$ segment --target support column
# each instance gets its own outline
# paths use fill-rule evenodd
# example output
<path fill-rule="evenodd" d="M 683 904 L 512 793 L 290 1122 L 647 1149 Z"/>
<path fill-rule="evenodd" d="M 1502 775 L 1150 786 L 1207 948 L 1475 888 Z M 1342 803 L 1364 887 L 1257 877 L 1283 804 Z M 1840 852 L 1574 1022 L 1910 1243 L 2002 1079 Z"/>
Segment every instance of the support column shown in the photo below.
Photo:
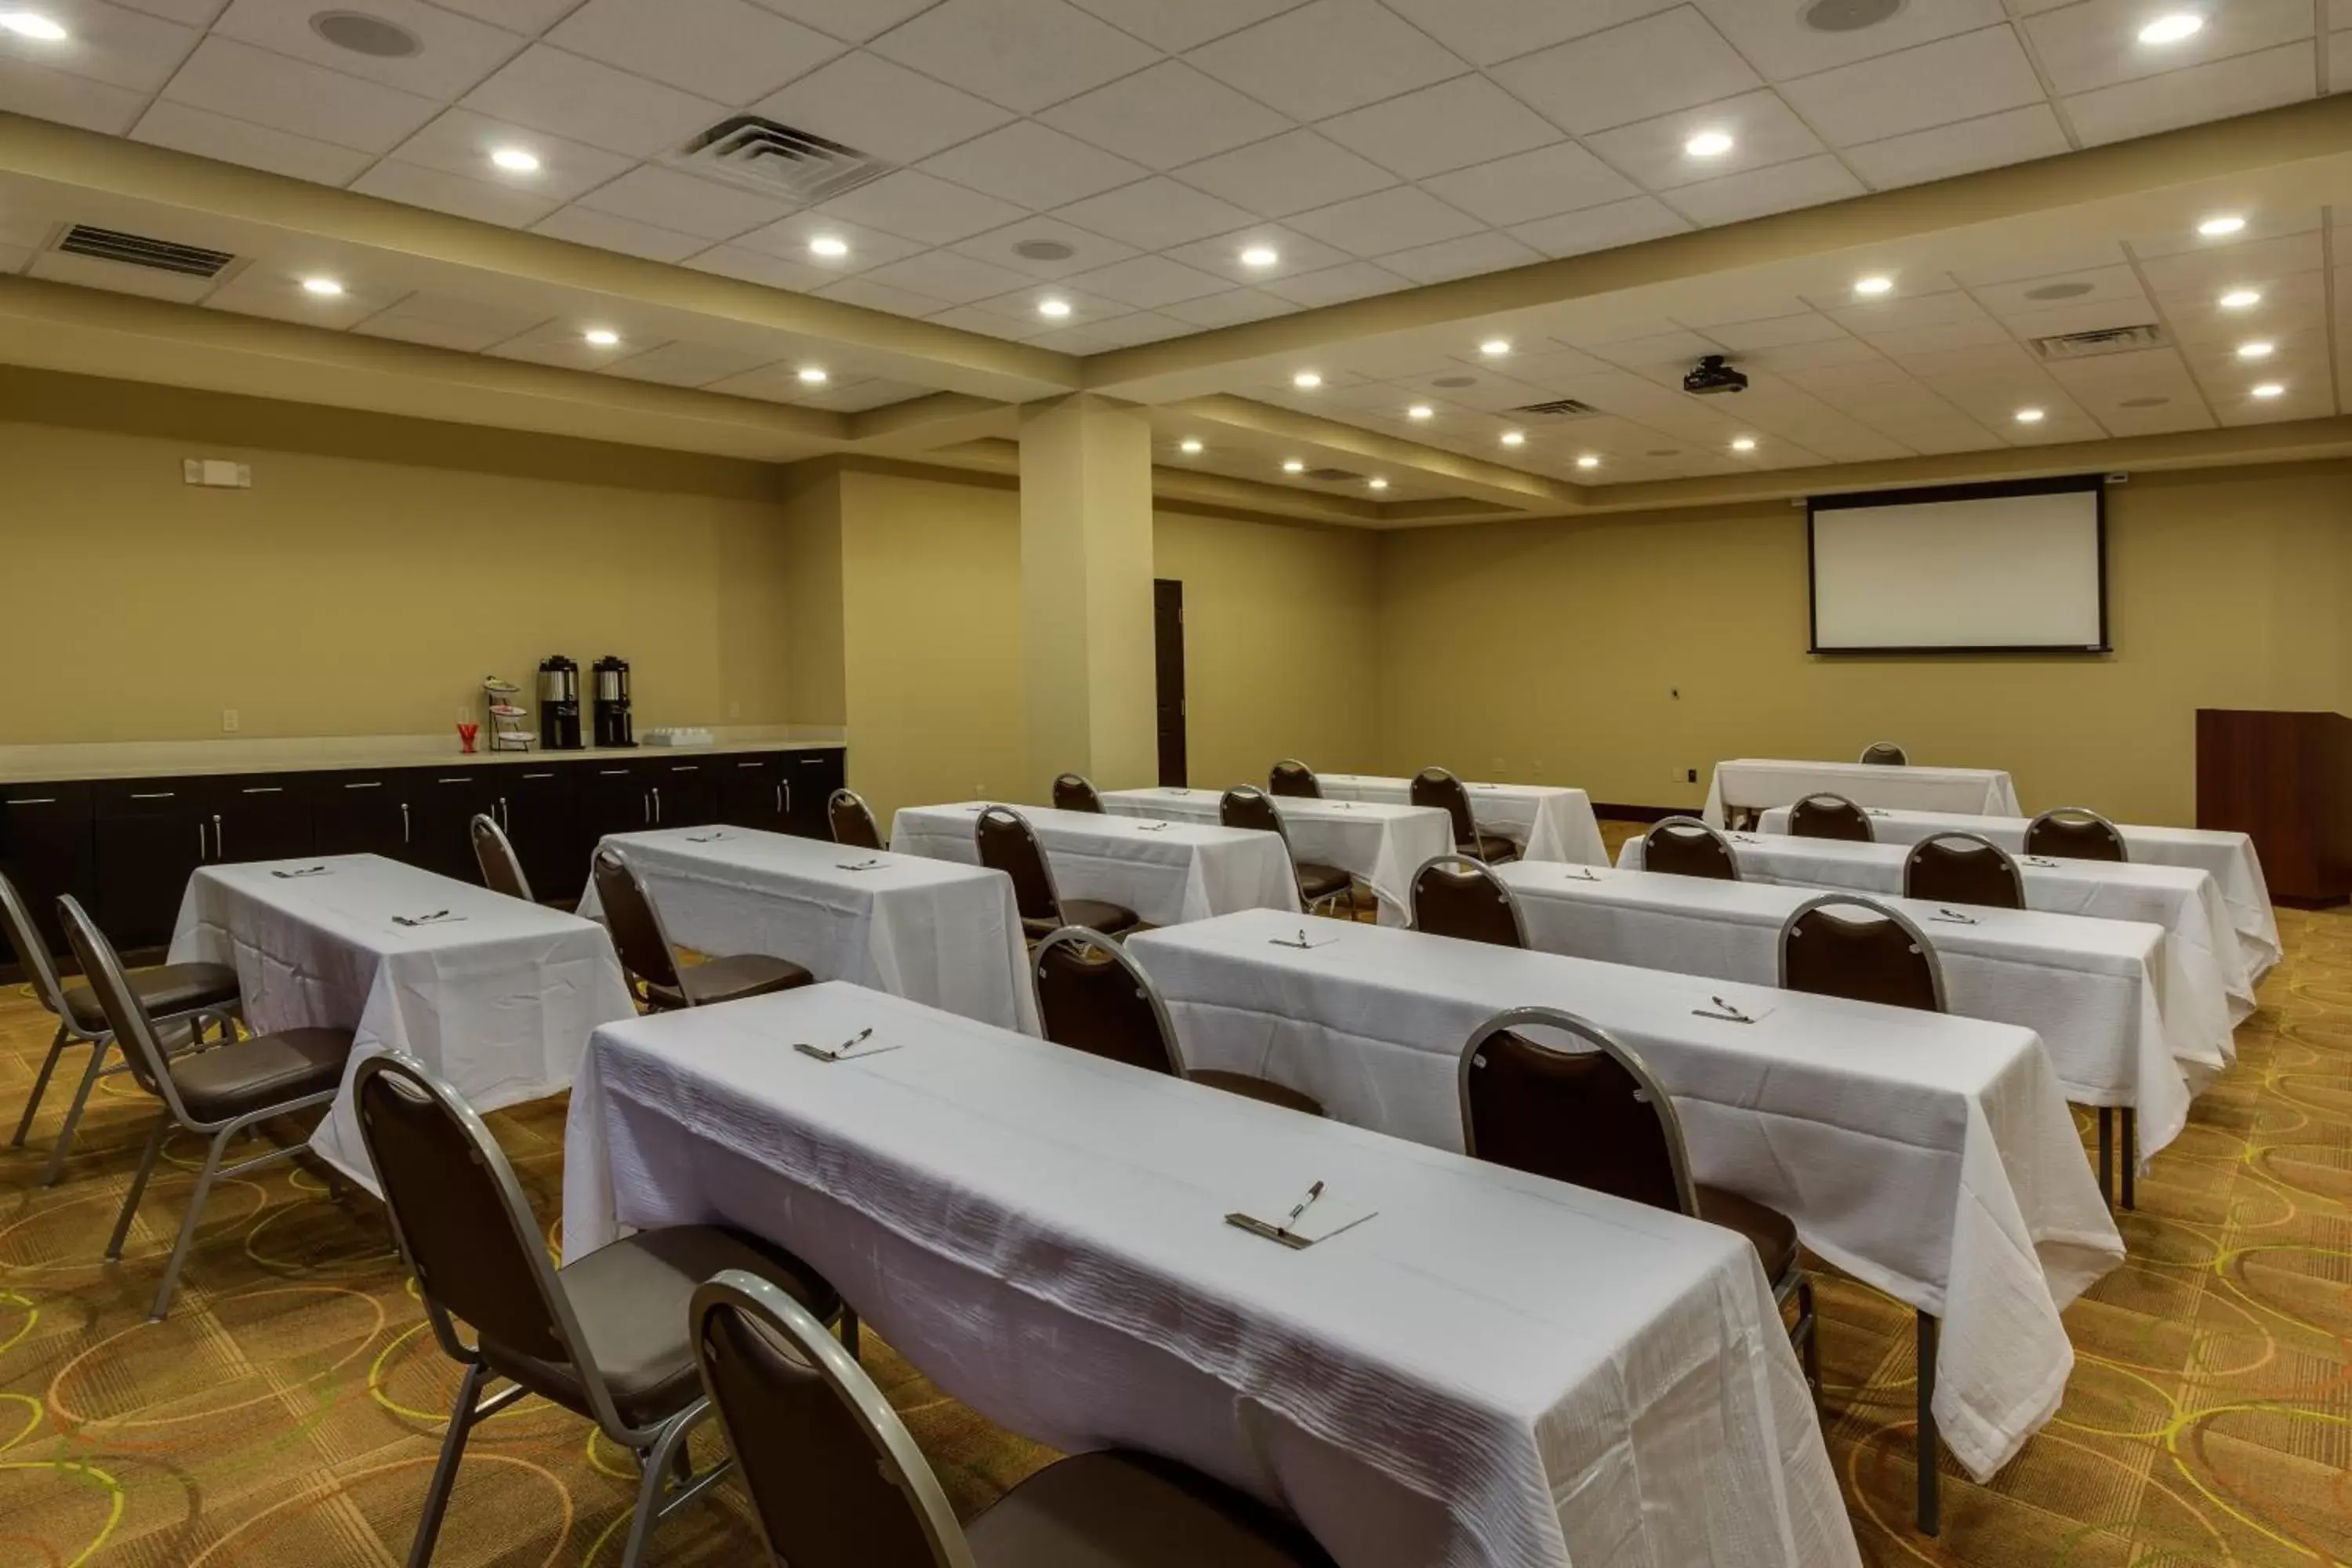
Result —
<path fill-rule="evenodd" d="M 1145 786 L 1157 781 L 1157 742 L 1154 673 L 1151 428 L 1145 411 L 1084 394 L 1025 410 L 1021 429 L 1020 482 L 1029 798 L 1048 799 L 1052 779 L 1063 772 L 1083 773 L 1103 789 Z"/>

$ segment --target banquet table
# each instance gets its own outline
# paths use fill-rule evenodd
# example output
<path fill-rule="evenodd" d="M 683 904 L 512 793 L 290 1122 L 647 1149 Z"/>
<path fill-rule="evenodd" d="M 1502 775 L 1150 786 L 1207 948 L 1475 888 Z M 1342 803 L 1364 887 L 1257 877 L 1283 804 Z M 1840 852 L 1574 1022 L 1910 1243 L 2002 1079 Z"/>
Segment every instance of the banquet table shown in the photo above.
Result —
<path fill-rule="evenodd" d="M 2234 924 L 2251 977 L 2256 981 L 2279 961 L 2283 952 L 2275 914 L 2252 837 L 2244 833 L 2162 826 L 2117 825 L 2131 862 L 2200 868 L 2212 874 Z M 1979 834 L 2014 855 L 2022 853 L 2028 817 L 1869 808 L 1872 827 L 1877 842 L 1910 846 L 1935 833 L 1959 831 Z M 1757 831 L 1766 835 L 1787 834 L 1790 807 L 1774 807 L 1764 813 Z"/>
<path fill-rule="evenodd" d="M 1571 787 L 1468 782 L 1465 786 L 1475 822 L 1483 829 L 1506 836 L 1521 846 L 1522 859 L 1606 866 L 1609 858 L 1587 791 Z M 1318 775 L 1318 784 L 1327 799 L 1412 805 L 1410 778 L 1326 773 Z"/>
<path fill-rule="evenodd" d="M 1513 1006 L 1556 1005 L 1601 1026 L 1641 1056 L 1676 1100 L 1696 1179 L 1786 1212 L 1809 1247 L 1844 1270 L 1942 1321 L 1933 1412 L 1954 1455 L 1980 1481 L 1998 1470 L 2055 1411 L 2074 1358 L 2060 1311 L 2124 1258 L 2124 1245 L 2086 1162 L 2048 1054 L 2029 1029 L 1355 924 L 1311 932 L 1312 947 L 1292 946 L 1297 923 L 1257 911 L 1136 936 L 1129 949 L 1161 990 L 1189 1066 L 1263 1075 L 1316 1097 L 1335 1119 L 1446 1151 L 1462 1148 L 1458 1061 L 1474 1029 Z M 1718 997 L 1758 1021 L 1745 1024 L 1710 1017 Z"/>
<path fill-rule="evenodd" d="M 1010 879 L 1002 873 L 916 855 L 857 850 L 814 839 L 729 826 L 677 828 L 614 835 L 605 838 L 646 883 L 672 940 L 712 954 L 756 952 L 796 962 L 823 980 L 845 980 L 990 1023 L 1041 1034 L 1025 946 Z M 602 911 L 592 879 L 578 910 L 593 919 Z"/>
<path fill-rule="evenodd" d="M 618 1023 L 597 1031 L 571 1102 L 564 1162 L 564 1252 L 576 1259 L 631 1227 L 723 1222 L 789 1247 L 826 1277 L 893 1349 L 984 1418 L 1068 1452 L 1121 1445 L 1165 1455 L 1290 1510 L 1345 1568 L 1648 1568 L 1681 1563 L 1840 1568 L 1860 1561 L 1807 1391 L 1751 1246 L 1731 1232 L 1037 1041 L 878 993 L 828 984 L 728 1005 Z M 1224 1223 L 1228 1212 L 1286 1208 L 1318 1180 L 1330 1203 L 1374 1211 L 1359 1224 L 1297 1252 Z M 830 1046 L 870 1026 L 868 1052 L 828 1063 L 791 1048 L 803 1040 Z"/>
<path fill-rule="evenodd" d="M 1410 919 L 1409 884 L 1412 874 L 1425 860 L 1454 849 L 1451 818 L 1443 809 L 1385 803 L 1340 801 L 1273 796 L 1293 851 L 1297 859 L 1341 868 L 1370 887 L 1378 900 L 1381 923 L 1403 926 Z M 1222 790 L 1158 787 L 1107 792 L 1101 797 L 1108 813 L 1193 823 L 1219 822 Z"/>
<path fill-rule="evenodd" d="M 1035 832 L 1061 896 L 1108 900 L 1128 907 L 1150 924 L 1172 924 L 1255 906 L 1295 911 L 1300 908 L 1295 874 L 1271 836 L 1172 820 L 1150 825 L 1110 814 L 1016 806 Z M 974 828 L 986 802 L 900 808 L 894 816 L 889 842 L 898 853 L 978 865 Z"/>
<path fill-rule="evenodd" d="M 2022 857 L 2019 863 L 2028 909 L 2162 924 L 2180 950 L 2179 970 L 2190 993 L 2182 1001 L 2200 1032 L 2224 1035 L 2255 1008 L 2253 986 L 2230 913 L 2210 874 L 2193 868 Z M 1892 896 L 1902 894 L 1906 846 L 1732 832 L 1728 837 L 1743 879 Z M 1641 869 L 1643 839 L 1629 838 L 1618 856 L 1620 868 Z"/>
<path fill-rule="evenodd" d="M 1958 907 L 1891 897 L 1881 901 L 1909 918 L 1928 941 L 1941 969 L 1948 1012 L 2032 1028 L 2042 1040 L 2067 1100 L 2079 1105 L 2136 1110 L 2138 1154 L 2144 1158 L 2169 1143 L 2184 1127 L 2190 1096 L 2228 1063 L 2229 1036 L 2202 1037 L 2168 996 L 2181 994 L 2176 950 L 2158 925 L 2036 911 Z M 1778 985 L 1780 929 L 1817 892 L 1809 889 L 1638 871 L 1511 864 L 1496 868 L 1517 906 L 1529 942 L 1539 951 L 1767 986 Z"/>
<path fill-rule="evenodd" d="M 566 1091 L 594 1027 L 635 1014 L 627 982 L 604 929 L 593 922 L 372 854 L 203 867 L 189 879 L 168 961 L 226 963 L 237 970 L 247 1023 L 257 1033 L 314 1026 L 352 1029 L 356 1042 L 341 1091 L 312 1136 L 312 1151 L 372 1193 L 379 1192 L 352 1100 L 352 1075 L 364 1058 L 387 1050 L 404 1054 L 452 1084 L 475 1110 L 487 1112 Z"/>
<path fill-rule="evenodd" d="M 1717 763 L 1704 810 L 1705 820 L 1719 828 L 1727 825 L 1728 812 L 1788 805 L 1813 793 L 1837 793 L 1860 805 L 2014 816 L 2021 812 L 2011 776 L 2002 770 L 1766 759 L 1738 759 Z"/>

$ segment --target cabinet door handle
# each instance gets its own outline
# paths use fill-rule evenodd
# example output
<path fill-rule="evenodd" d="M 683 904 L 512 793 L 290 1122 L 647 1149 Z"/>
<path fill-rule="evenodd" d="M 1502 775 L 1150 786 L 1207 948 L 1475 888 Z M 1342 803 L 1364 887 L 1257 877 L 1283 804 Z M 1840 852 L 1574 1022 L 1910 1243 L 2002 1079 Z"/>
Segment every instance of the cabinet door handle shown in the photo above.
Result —
<path fill-rule="evenodd" d="M 400 805 L 403 820 L 403 837 L 404 845 L 413 843 L 410 806 L 404 800 Z"/>
<path fill-rule="evenodd" d="M 657 825 L 662 821 L 662 805 L 658 786 L 653 786 L 650 791 L 653 816 L 654 822 Z"/>
<path fill-rule="evenodd" d="M 542 780 L 554 777 L 552 773 L 531 773 L 521 775 L 524 780 Z"/>
<path fill-rule="evenodd" d="M 650 825 L 653 819 L 652 799 L 649 793 L 641 795 L 641 809 L 645 824 Z"/>
<path fill-rule="evenodd" d="M 283 792 L 283 786 L 254 786 L 242 789 L 241 793 L 248 795 L 278 794 Z"/>
<path fill-rule="evenodd" d="M 382 787 L 382 781 L 368 781 L 364 782 L 347 783 L 342 786 L 347 790 L 362 790 Z"/>
<path fill-rule="evenodd" d="M 776 811 L 780 816 L 785 814 L 784 797 L 785 799 L 784 785 L 780 782 L 775 787 Z"/>
<path fill-rule="evenodd" d="M 497 805 L 502 828 L 510 833 L 511 827 L 510 806 L 506 797 L 498 798 Z"/>
<path fill-rule="evenodd" d="M 133 793 L 128 798 L 134 800 L 153 800 L 175 798 L 175 792 L 151 792 L 149 793 Z"/>
<path fill-rule="evenodd" d="M 214 856 L 215 859 L 225 858 L 225 840 L 223 831 L 223 818 L 217 813 L 212 816 Z"/>
<path fill-rule="evenodd" d="M 199 859 L 200 863 L 209 858 L 206 844 L 205 825 L 200 818 L 198 824 L 199 847 Z"/>
<path fill-rule="evenodd" d="M 790 814 L 792 807 L 792 790 L 789 777 L 782 782 L 783 810 L 786 815 Z"/>
<path fill-rule="evenodd" d="M 671 771 L 680 773 L 698 771 L 698 764 L 674 765 Z"/>
<path fill-rule="evenodd" d="M 740 769 L 756 769 L 765 765 L 763 763 L 756 761 L 751 762 L 740 762 L 736 764 Z"/>
<path fill-rule="evenodd" d="M 36 805 L 56 804 L 56 797 L 17 797 L 8 800 L 5 804 L 16 805 Z"/>

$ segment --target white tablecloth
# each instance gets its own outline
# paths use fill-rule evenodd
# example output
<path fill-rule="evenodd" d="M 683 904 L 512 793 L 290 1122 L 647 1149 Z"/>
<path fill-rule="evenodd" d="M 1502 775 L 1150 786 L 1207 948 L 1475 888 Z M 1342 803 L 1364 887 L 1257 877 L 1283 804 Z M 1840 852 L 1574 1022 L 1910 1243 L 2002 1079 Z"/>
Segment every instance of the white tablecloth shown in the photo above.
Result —
<path fill-rule="evenodd" d="M 2179 969 L 2189 994 L 2171 1000 L 2185 1004 L 2189 1026 L 2209 1037 L 2224 1036 L 2254 1009 L 2253 984 L 2229 914 L 2211 875 L 2190 868 L 2068 859 L 2021 860 L 2020 867 L 2029 910 L 2162 924 L 2180 951 Z M 1744 879 L 1892 896 L 1902 893 L 1906 846 L 1736 833 L 1729 836 Z M 1642 869 L 1644 840 L 1638 837 L 1626 841 L 1617 862 L 1624 869 Z"/>
<path fill-rule="evenodd" d="M 1861 805 L 2015 816 L 2021 812 L 2011 774 L 1999 770 L 1742 758 L 1716 764 L 1704 813 L 1706 821 L 1719 827 L 1726 826 L 1727 809 L 1759 809 L 1789 805 L 1817 792 L 1841 795 Z"/>
<path fill-rule="evenodd" d="M 1472 783 L 1465 784 L 1475 820 L 1482 828 L 1507 836 L 1522 846 L 1522 859 L 1606 866 L 1609 858 L 1588 794 L 1583 789 L 1557 786 Z M 1328 799 L 1412 805 L 1410 779 L 1370 775 L 1318 774 L 1318 784 Z"/>
<path fill-rule="evenodd" d="M 1378 803 L 1273 797 L 1297 858 L 1342 868 L 1370 886 L 1379 900 L 1379 919 L 1383 925 L 1409 923 L 1409 881 L 1421 863 L 1454 847 L 1450 816 L 1439 808 Z M 1105 793 L 1102 798 L 1108 812 L 1128 816 L 1203 823 L 1218 823 L 1223 791 L 1161 787 Z"/>
<path fill-rule="evenodd" d="M 1347 1568 L 1580 1567 L 1843 1568 L 1859 1558 L 1801 1376 L 1750 1247 L 1727 1232 L 1034 1041 L 874 993 L 831 984 L 719 1008 L 619 1024 L 598 1032 L 572 1101 L 564 1165 L 566 1255 L 577 1258 L 630 1226 L 724 1221 L 787 1246 L 825 1275 L 879 1333 L 949 1393 L 998 1424 L 1071 1451 L 1125 1445 L 1170 1456 L 1292 1510 Z M 1222 1223 L 1226 1212 L 1286 1203 L 1315 1181 L 1375 1216 L 1306 1251 L 1292 1252 Z M 796 1039 L 835 1043 L 868 1026 L 898 1050 L 827 1065 L 790 1049 Z"/>
<path fill-rule="evenodd" d="M 1317 1097 L 1335 1118 L 1443 1149 L 1460 1148 L 1459 1057 L 1475 1027 L 1510 1006 L 1558 1005 L 1605 1027 L 1643 1058 L 1676 1099 L 1697 1178 L 1788 1213 L 1809 1246 L 1851 1273 L 1944 1321 L 1936 1409 L 1950 1450 L 1980 1480 L 1998 1469 L 2057 1408 L 2074 1358 L 2060 1310 L 2125 1256 L 2046 1053 L 2032 1032 L 2007 1026 L 1356 925 L 1316 929 L 1328 942 L 1307 950 L 1276 943 L 1296 926 L 1270 915 L 1246 914 L 1139 936 L 1129 947 L 1165 995 L 1189 1066 L 1266 1075 Z M 1694 1016 L 1718 995 L 1762 1020 L 1745 1026 Z"/>
<path fill-rule="evenodd" d="M 819 840 L 734 827 L 700 827 L 625 834 L 606 837 L 646 883 L 672 940 L 709 954 L 762 953 L 801 963 L 822 980 L 842 979 L 990 1023 L 1042 1034 L 1011 881 L 1003 874 L 913 855 L 856 850 Z M 593 919 L 602 911 L 592 879 L 578 910 Z"/>
<path fill-rule="evenodd" d="M 2165 930 L 2152 924 L 1998 909 L 1952 910 L 1976 923 L 1960 923 L 1937 904 L 1891 898 L 1883 901 L 1915 921 L 1937 955 L 1950 1013 L 2030 1027 L 2041 1037 L 2069 1101 L 2088 1106 L 2132 1106 L 2139 1111 L 2137 1146 L 2143 1159 L 2171 1142 L 2184 1126 L 2190 1096 L 2229 1061 L 2229 1037 L 2202 1037 L 2164 999 L 2181 984 L 2168 973 L 2177 961 Z M 1512 891 L 1532 945 L 1545 952 L 1769 986 L 1778 984 L 1780 933 L 1788 918 L 1816 892 L 1807 889 L 1616 869 L 1592 871 L 1593 881 L 1553 867 L 1511 864 L 1496 869 Z"/>
<path fill-rule="evenodd" d="M 2213 876 L 2237 931 L 2251 976 L 2257 982 L 2280 958 L 2283 951 L 2274 912 L 2252 840 L 2245 833 L 2158 826 L 2118 825 L 2132 862 L 2202 868 Z M 1873 808 L 1870 813 L 1876 841 L 1910 846 L 1937 832 L 1973 831 L 2014 854 L 2021 854 L 2028 822 L 2024 817 Z M 1775 807 L 1764 813 L 1758 830 L 1766 835 L 1787 834 L 1790 807 Z"/>
<path fill-rule="evenodd" d="M 247 1022 L 258 1033 L 306 1026 L 352 1029 L 357 1039 L 351 1066 L 384 1049 L 404 1053 L 452 1083 L 468 1103 L 484 1113 L 568 1090 L 592 1031 L 599 1025 L 635 1015 L 627 983 L 604 929 L 593 922 L 373 855 L 203 867 L 188 883 L 169 952 L 170 961 L 232 963 L 238 974 Z M 348 1071 L 341 1091 L 312 1137 L 312 1151 L 374 1194 L 378 1190 L 357 1122 Z M 457 919 L 414 928 L 394 922 L 445 910 Z M 319 875 L 278 876 L 315 866 L 327 868 Z"/>
<path fill-rule="evenodd" d="M 1175 821 L 1157 827 L 1118 815 L 1016 806 L 1034 829 L 1063 897 L 1105 900 L 1132 909 L 1147 923 L 1172 924 L 1247 908 L 1299 909 L 1296 876 L 1269 836 Z M 899 809 L 893 819 L 889 842 L 901 852 L 977 866 L 979 858 L 973 833 L 982 802 Z"/>

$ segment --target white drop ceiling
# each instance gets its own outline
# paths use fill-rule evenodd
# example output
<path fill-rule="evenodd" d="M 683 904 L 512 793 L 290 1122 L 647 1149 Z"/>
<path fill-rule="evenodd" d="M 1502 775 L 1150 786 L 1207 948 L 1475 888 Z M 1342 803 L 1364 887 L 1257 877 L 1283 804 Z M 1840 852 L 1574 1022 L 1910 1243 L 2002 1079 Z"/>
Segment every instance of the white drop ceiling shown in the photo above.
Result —
<path fill-rule="evenodd" d="M 1909 0 L 1879 24 L 1842 33 L 1808 26 L 1801 0 L 24 0 L 69 30 L 62 45 L 0 32 L 0 109 L 607 250 L 1087 356 L 2054 155 L 2352 88 L 2351 0 Z M 1909 266 L 1876 300 L 1834 287 L 1658 316 L 1524 325 L 1506 355 L 1371 342 L 1305 354 L 1324 383 L 1307 393 L 1263 361 L 1219 390 L 1539 475 L 1599 485 L 2196 430 L 2342 413 L 2349 257 L 2334 208 L 2252 211 L 2242 235 L 2207 238 L 2190 222 L 1946 270 Z M 850 363 L 813 389 L 779 342 L 666 327 L 593 349 L 577 306 L 390 270 L 324 300 L 298 288 L 302 256 L 262 254 L 216 285 L 89 262 L 48 248 L 72 210 L 19 203 L 0 186 L 0 269 L 466 352 L 851 413 L 935 389 Z M 739 110 L 772 117 L 903 166 L 814 207 L 674 166 L 688 139 Z M 360 10 L 408 29 L 421 47 L 393 59 L 337 47 L 311 26 L 323 10 Z M 2168 345 L 2130 354 L 2047 363 L 2032 339 L 2147 323 Z M 1680 375 L 1702 353 L 1729 354 L 1755 382 L 1739 398 L 1687 397 Z M 1284 484 L 1266 450 L 1220 441 L 1183 464 Z M 2160 8 L 2204 16 L 2193 39 L 2154 49 L 2135 34 Z M 1723 158 L 1693 160 L 1683 143 L 1702 130 L 1737 138 Z M 536 173 L 501 174 L 488 153 L 512 145 L 540 157 Z M 1561 397 L 1601 410 L 1566 420 L 1512 412 Z M 2221 291 L 2258 289 L 2258 307 L 2222 310 Z M 835 260 L 807 248 L 821 234 L 848 244 Z M 1281 257 L 1262 270 L 1239 260 L 1255 244 Z M 2236 353 L 2253 339 L 2274 345 L 2259 365 Z"/>

